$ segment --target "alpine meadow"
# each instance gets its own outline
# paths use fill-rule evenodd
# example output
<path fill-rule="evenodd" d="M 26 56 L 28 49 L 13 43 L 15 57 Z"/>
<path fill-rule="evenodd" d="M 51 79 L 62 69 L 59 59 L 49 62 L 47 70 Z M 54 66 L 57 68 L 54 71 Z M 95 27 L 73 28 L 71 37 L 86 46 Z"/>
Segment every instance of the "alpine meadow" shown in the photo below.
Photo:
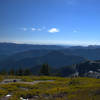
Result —
<path fill-rule="evenodd" d="M 100 0 L 0 0 L 0 100 L 100 100 L 100 26 Z"/>

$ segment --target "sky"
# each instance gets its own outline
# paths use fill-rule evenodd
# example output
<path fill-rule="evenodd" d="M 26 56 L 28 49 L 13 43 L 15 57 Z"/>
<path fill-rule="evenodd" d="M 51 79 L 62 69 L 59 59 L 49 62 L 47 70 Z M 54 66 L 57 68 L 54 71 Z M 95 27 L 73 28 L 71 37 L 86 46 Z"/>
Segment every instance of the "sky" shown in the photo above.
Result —
<path fill-rule="evenodd" d="M 21 43 L 40 44 L 61 44 L 68 45 L 66 44 L 77 45 L 100 45 L 100 0 L 0 0 L 0 42 L 10 42 Z"/>

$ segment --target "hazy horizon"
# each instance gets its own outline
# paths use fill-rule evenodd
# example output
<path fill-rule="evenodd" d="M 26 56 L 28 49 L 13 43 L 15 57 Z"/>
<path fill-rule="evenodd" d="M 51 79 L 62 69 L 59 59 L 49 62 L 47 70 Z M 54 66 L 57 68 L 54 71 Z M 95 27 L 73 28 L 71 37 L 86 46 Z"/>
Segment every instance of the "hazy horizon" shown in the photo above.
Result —
<path fill-rule="evenodd" d="M 96 44 L 90 44 L 86 45 L 76 44 L 62 44 L 50 43 L 32 43 L 20 42 L 5 42 L 4 41 L 0 42 L 1 43 L 6 43 L 10 44 L 8 43 L 15 44 L 20 44 L 33 45 L 51 45 L 64 46 L 70 46 L 68 47 L 73 46 L 80 46 L 84 47 L 93 46 L 100 46 L 98 43 L 98 45 Z"/>

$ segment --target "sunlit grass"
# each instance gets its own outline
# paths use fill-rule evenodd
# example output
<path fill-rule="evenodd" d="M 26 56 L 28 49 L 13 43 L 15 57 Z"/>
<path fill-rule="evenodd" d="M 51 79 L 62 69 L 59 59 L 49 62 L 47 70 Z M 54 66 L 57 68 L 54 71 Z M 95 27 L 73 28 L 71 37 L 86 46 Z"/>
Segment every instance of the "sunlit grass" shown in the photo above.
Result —
<path fill-rule="evenodd" d="M 41 82 L 33 85 L 31 84 L 16 83 L 4 84 L 0 84 L 0 97 L 2 97 L 9 93 L 13 94 L 11 95 L 13 96 L 9 99 L 12 100 L 19 100 L 20 97 L 29 98 L 35 98 L 33 97 L 37 96 L 36 100 L 99 100 L 100 98 L 100 79 L 88 78 L 80 78 L 82 77 L 76 78 L 68 78 L 56 77 L 40 76 L 0 76 L 1 81 L 2 80 L 6 78 L 11 78 L 16 79 L 14 78 L 21 79 L 23 80 L 21 81 L 32 82 L 36 80 L 52 80 L 54 81 L 46 82 Z"/>

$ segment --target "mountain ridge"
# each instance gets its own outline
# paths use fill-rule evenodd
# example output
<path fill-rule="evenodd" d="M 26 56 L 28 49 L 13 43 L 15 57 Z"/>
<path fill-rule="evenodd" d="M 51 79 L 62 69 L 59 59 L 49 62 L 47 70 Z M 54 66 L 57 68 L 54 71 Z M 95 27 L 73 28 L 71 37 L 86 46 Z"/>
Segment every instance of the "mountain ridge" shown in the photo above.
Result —
<path fill-rule="evenodd" d="M 67 55 L 61 52 L 57 51 L 53 51 L 51 52 L 46 55 L 39 57 L 33 57 L 22 59 L 17 61 L 13 59 L 10 59 L 6 60 L 2 63 L 0 65 L 6 68 L 9 66 L 9 69 L 11 67 L 12 69 L 13 66 L 18 68 L 19 67 L 24 67 L 22 68 L 26 67 L 30 67 L 30 68 L 34 66 L 41 65 L 45 63 L 48 63 L 50 66 L 55 67 L 60 67 L 74 64 L 79 63 L 82 61 L 86 60 L 82 57 L 71 55 Z"/>

